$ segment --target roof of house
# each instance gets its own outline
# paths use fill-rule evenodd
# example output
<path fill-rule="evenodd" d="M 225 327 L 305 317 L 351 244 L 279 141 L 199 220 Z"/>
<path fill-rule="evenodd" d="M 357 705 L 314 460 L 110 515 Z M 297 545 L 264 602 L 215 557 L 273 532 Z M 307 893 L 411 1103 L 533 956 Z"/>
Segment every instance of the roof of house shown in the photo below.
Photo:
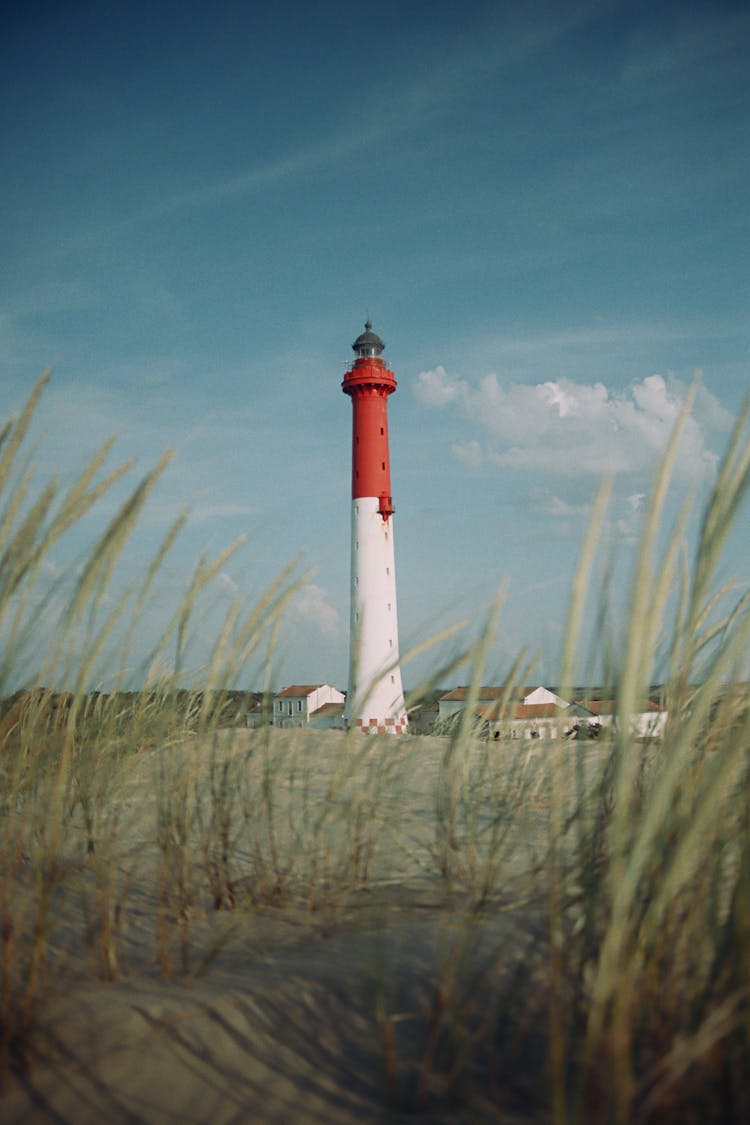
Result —
<path fill-rule="evenodd" d="M 440 698 L 441 701 L 462 701 L 466 699 L 470 689 L 467 687 L 458 687 L 444 694 Z M 502 691 L 502 689 L 484 687 L 479 689 L 478 698 L 485 699 L 491 699 L 498 698 Z"/>
<path fill-rule="evenodd" d="M 578 687 L 568 698 L 574 699 L 577 706 L 585 708 L 597 714 L 614 714 L 616 709 L 616 700 L 611 693 L 611 689 L 605 694 L 604 690 L 599 688 L 582 688 Z M 476 698 L 478 704 L 506 699 L 511 703 L 520 703 L 544 685 L 537 685 L 533 687 L 525 686 L 512 687 L 502 686 L 483 686 L 478 689 Z M 439 696 L 441 702 L 462 702 L 466 701 L 472 689 L 467 686 L 459 686 Z M 650 688 L 648 697 L 642 705 L 642 712 L 656 712 L 661 710 L 659 703 L 652 697 L 657 694 L 657 688 Z M 556 688 L 544 688 L 552 694 L 557 695 Z"/>
<path fill-rule="evenodd" d="M 509 688 L 506 686 L 483 686 L 478 689 L 477 698 L 481 700 L 496 700 L 501 699 L 509 694 L 516 697 L 521 698 L 535 689 L 529 688 Z M 440 696 L 440 701 L 465 701 L 472 689 L 466 686 L 460 686 Z"/>
<path fill-rule="evenodd" d="M 617 711 L 617 703 L 616 699 L 604 699 L 579 701 L 579 705 L 585 706 L 591 711 L 598 715 L 614 715 Z M 660 707 L 654 700 L 648 699 L 641 703 L 640 708 L 640 713 L 657 713 L 662 711 Z"/>
<path fill-rule="evenodd" d="M 312 685 L 292 685 L 283 689 L 275 694 L 275 698 L 290 697 L 300 697 L 305 698 L 315 691 L 324 686 L 323 684 L 314 684 Z"/>
<path fill-rule="evenodd" d="M 516 685 L 482 686 L 478 689 L 477 700 L 498 700 L 506 697 L 512 700 L 523 701 L 526 697 L 542 688 L 552 694 L 556 694 L 556 690 L 537 683 L 532 686 Z M 440 701 L 464 701 L 472 689 L 467 686 L 459 686 L 440 696 Z"/>
<path fill-rule="evenodd" d="M 532 704 L 527 704 L 516 702 L 512 702 L 502 707 L 494 706 L 477 706 L 476 713 L 489 720 L 493 721 L 498 719 L 511 720 L 535 720 L 553 718 L 560 716 L 568 717 L 568 709 L 552 703 Z"/>
<path fill-rule="evenodd" d="M 578 702 L 586 707 L 595 714 L 600 715 L 608 715 L 616 713 L 616 700 L 612 699 L 586 699 L 585 701 L 579 700 Z"/>
<path fill-rule="evenodd" d="M 315 710 L 310 717 L 315 718 L 323 717 L 331 715 L 342 715 L 344 710 L 344 704 L 342 703 L 329 702 L 324 704 Z"/>

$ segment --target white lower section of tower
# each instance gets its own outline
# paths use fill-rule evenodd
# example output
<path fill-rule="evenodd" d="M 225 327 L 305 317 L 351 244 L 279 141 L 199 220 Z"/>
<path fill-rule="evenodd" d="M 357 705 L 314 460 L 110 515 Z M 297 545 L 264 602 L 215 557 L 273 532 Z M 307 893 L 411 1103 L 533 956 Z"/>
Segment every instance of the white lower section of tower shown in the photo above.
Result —
<path fill-rule="evenodd" d="M 356 725 L 366 730 L 403 733 L 408 729 L 399 661 L 398 630 L 393 533 L 393 519 L 384 520 L 379 511 L 379 498 L 361 497 L 352 501 L 350 659 L 349 687 L 345 710 L 345 719 L 348 726 Z"/>

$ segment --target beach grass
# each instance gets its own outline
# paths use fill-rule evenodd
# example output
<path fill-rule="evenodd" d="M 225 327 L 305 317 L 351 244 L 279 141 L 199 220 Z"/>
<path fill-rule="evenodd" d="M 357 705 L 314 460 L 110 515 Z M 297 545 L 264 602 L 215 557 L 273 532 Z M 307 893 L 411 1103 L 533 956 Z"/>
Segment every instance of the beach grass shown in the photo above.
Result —
<path fill-rule="evenodd" d="M 596 655 L 618 707 L 614 736 L 602 742 L 498 742 L 482 740 L 472 714 L 502 619 L 501 594 L 477 640 L 455 658 L 470 669 L 467 710 L 444 734 L 400 738 L 334 731 L 246 729 L 234 685 L 260 665 L 268 687 L 275 632 L 300 579 L 291 567 L 250 607 L 234 601 L 198 678 L 188 664 L 190 630 L 215 577 L 239 544 L 198 563 L 181 601 L 145 664 L 137 690 L 116 675 L 107 690 L 93 690 L 117 638 L 123 670 L 132 666 L 135 629 L 185 520 L 178 515 L 137 586 L 118 584 L 118 564 L 168 458 L 132 486 L 75 572 L 50 584 L 47 564 L 65 535 L 133 471 L 129 463 L 110 469 L 107 443 L 65 491 L 49 481 L 36 488 L 25 448 L 43 379 L 23 412 L 0 433 L 0 931 L 0 1102 L 6 1119 L 174 1120 L 177 1112 L 144 1064 L 143 1045 L 185 1086 L 179 1120 L 279 1119 L 280 1082 L 295 1120 L 398 1119 L 585 1122 L 741 1122 L 750 1118 L 750 712 L 745 672 L 750 639 L 749 594 L 722 579 L 722 548 L 746 501 L 750 472 L 747 412 L 740 418 L 705 509 L 693 559 L 684 550 L 685 515 L 666 539 L 661 531 L 683 415 L 652 487 L 621 642 Z M 595 506 L 573 587 L 557 686 L 563 696 L 573 681 L 589 616 L 607 617 L 607 590 L 593 581 L 608 491 L 606 483 Z M 663 688 L 669 717 L 660 740 L 641 739 L 630 720 L 656 677 L 656 652 L 670 653 Z M 77 1014 L 97 1010 L 100 1045 L 138 1016 L 138 1031 L 115 1049 L 94 1051 Z M 501 675 L 509 690 L 533 680 L 533 665 L 523 653 Z M 35 621 L 53 606 L 59 622 L 43 652 L 35 648 Z M 442 668 L 408 700 L 433 696 Z"/>

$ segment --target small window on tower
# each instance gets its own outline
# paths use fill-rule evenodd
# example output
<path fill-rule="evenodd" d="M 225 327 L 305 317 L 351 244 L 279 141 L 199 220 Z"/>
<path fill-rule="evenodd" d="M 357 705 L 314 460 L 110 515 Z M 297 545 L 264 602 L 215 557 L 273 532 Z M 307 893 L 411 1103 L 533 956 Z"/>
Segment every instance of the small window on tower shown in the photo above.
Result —
<path fill-rule="evenodd" d="M 383 460 L 381 463 L 381 467 L 384 472 L 385 470 L 385 463 Z"/>
<path fill-rule="evenodd" d="M 380 433 L 382 437 L 384 434 L 384 429 L 381 425 L 380 429 Z"/>

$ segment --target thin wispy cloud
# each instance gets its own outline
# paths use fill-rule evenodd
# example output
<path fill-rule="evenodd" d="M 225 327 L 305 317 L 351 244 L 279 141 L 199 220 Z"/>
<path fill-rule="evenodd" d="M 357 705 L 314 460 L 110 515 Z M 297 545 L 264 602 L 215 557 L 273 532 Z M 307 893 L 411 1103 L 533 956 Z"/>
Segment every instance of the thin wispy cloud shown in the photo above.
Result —
<path fill-rule="evenodd" d="M 734 54 L 735 66 L 741 68 L 744 63 L 742 50 L 737 47 L 743 43 L 750 29 L 750 15 L 744 6 L 740 5 L 733 11 L 727 6 L 724 19 L 718 24 L 713 18 L 708 4 L 703 12 L 699 7 L 689 13 L 686 21 L 669 21 L 660 34 L 632 36 L 623 66 L 615 78 L 621 88 L 640 101 L 652 104 L 657 94 L 662 101 L 666 93 L 673 98 L 684 88 L 695 83 L 697 74 L 705 73 L 706 64 L 727 67 L 727 59 Z"/>
<path fill-rule="evenodd" d="M 558 575 L 554 577 L 543 581 L 533 583 L 516 590 L 512 590 L 513 597 L 518 598 L 552 588 L 567 585 L 569 581 L 567 576 Z"/>
<path fill-rule="evenodd" d="M 254 164 L 237 173 L 171 195 L 156 203 L 148 216 L 216 204 L 243 197 L 338 166 L 359 156 L 369 157 L 382 146 L 389 147 L 408 134 L 428 135 L 445 115 L 459 113 L 462 105 L 476 98 L 492 75 L 526 65 L 533 56 L 564 38 L 601 11 L 601 5 L 577 4 L 573 11 L 549 10 L 539 22 L 527 23 L 505 18 L 479 22 L 458 36 L 453 28 L 448 37 L 436 33 L 420 46 L 419 54 L 407 54 L 402 64 L 394 67 L 393 57 L 379 59 L 379 66 L 362 76 L 362 83 L 351 103 L 357 110 L 341 118 L 337 126 L 310 144 L 296 146 L 274 158 Z"/>
<path fill-rule="evenodd" d="M 574 503 L 544 490 L 537 490 L 534 495 L 535 509 L 539 514 L 557 519 L 578 519 L 587 517 L 591 510 L 591 503 Z"/>
<path fill-rule="evenodd" d="M 211 502 L 198 502 L 190 506 L 187 519 L 188 524 L 193 525 L 204 523 L 213 520 L 222 521 L 230 518 L 243 517 L 251 517 L 256 514 L 257 509 L 251 504 L 222 499 Z"/>

